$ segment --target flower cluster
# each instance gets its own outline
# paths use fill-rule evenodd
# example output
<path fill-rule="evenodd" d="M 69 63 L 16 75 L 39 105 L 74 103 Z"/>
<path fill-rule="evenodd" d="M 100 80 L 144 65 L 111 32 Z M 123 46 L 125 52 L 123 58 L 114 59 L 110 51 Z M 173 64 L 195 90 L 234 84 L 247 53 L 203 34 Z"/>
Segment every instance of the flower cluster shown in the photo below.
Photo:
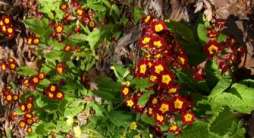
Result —
<path fill-rule="evenodd" d="M 2 15 L 4 16 L 0 16 L 0 28 L 1 26 L 0 32 L 4 34 L 8 39 L 12 39 L 14 37 L 15 33 L 15 31 L 13 23 L 11 17 L 6 15 Z"/>
<path fill-rule="evenodd" d="M 5 60 L 4 59 L 0 60 L 0 71 L 3 72 L 14 72 L 16 69 L 18 65 L 15 59 L 13 58 L 9 58 Z"/>
<path fill-rule="evenodd" d="M 58 100 L 63 100 L 64 96 L 64 94 L 59 88 L 56 84 L 51 84 L 46 88 L 44 90 L 44 95 L 48 97 L 49 99 Z"/>
<path fill-rule="evenodd" d="M 4 87 L 2 90 L 3 98 L 6 103 L 11 104 L 17 102 L 19 98 L 19 95 L 12 92 L 11 87 Z"/>
<path fill-rule="evenodd" d="M 18 124 L 19 128 L 26 130 L 28 133 L 32 132 L 32 130 L 31 126 L 35 123 L 37 119 L 35 115 L 33 113 L 33 109 L 34 105 L 33 101 L 33 97 L 28 97 L 26 101 L 24 103 L 20 103 L 19 106 L 20 109 L 24 114 L 18 116 L 16 112 L 14 112 L 11 114 L 11 118 L 13 121 L 17 121 L 18 119 Z"/>
<path fill-rule="evenodd" d="M 40 72 L 36 75 L 32 76 L 28 78 L 24 78 L 22 81 L 22 85 L 26 88 L 34 89 L 44 78 L 45 80 L 46 74 L 42 72 Z"/>
<path fill-rule="evenodd" d="M 221 72 L 224 73 L 229 71 L 230 72 L 234 69 L 235 65 L 237 65 L 240 63 L 241 59 L 244 54 L 245 51 L 244 51 L 243 47 L 238 47 L 238 46 L 234 38 L 229 36 L 224 41 L 220 42 L 218 42 L 217 38 L 222 31 L 224 27 L 225 21 L 223 20 L 216 19 L 212 26 L 209 28 L 208 29 L 208 34 L 207 34 L 209 39 L 207 43 L 205 44 L 204 48 L 204 52 L 206 53 L 208 61 L 214 59 L 218 65 Z M 196 73 L 199 72 L 199 74 L 200 74 L 202 69 L 200 68 L 198 69 L 196 69 Z M 200 77 L 200 75 L 197 75 L 198 77 L 199 79 Z"/>
<path fill-rule="evenodd" d="M 64 12 L 64 18 L 62 22 L 54 23 L 51 25 L 54 31 L 53 30 L 53 35 L 54 37 L 58 37 L 62 35 L 64 32 L 64 25 L 67 24 L 71 23 L 73 21 L 78 21 L 78 24 L 76 25 L 75 32 L 77 32 L 77 33 L 81 31 L 81 27 L 79 23 L 82 23 L 82 25 L 87 26 L 91 29 L 93 29 L 96 25 L 95 21 L 93 20 L 94 14 L 94 12 L 90 9 L 84 9 L 79 2 L 75 0 L 71 0 L 71 2 L 70 3 L 64 2 L 60 5 L 60 9 Z"/>
<path fill-rule="evenodd" d="M 159 127 L 163 125 L 168 125 L 168 132 L 175 134 L 179 134 L 181 130 L 181 126 L 187 125 L 191 125 L 196 118 L 191 110 L 192 106 L 190 100 L 186 97 L 180 95 L 180 86 L 177 82 L 177 78 L 173 71 L 176 69 L 184 69 L 189 68 L 188 59 L 186 54 L 181 46 L 175 41 L 173 34 L 169 30 L 165 22 L 161 20 L 150 17 L 152 16 L 148 16 L 144 18 L 143 23 L 144 28 L 143 29 L 141 38 L 139 40 L 139 45 L 143 52 L 143 57 L 137 62 L 134 73 L 136 78 L 143 78 L 148 80 L 154 85 L 147 89 L 151 90 L 155 90 L 155 94 L 151 95 L 147 103 L 143 106 L 138 103 L 139 99 L 145 93 L 138 90 L 133 90 L 130 85 L 126 85 L 126 84 L 122 86 L 121 93 L 125 100 L 127 106 L 131 108 L 136 112 L 145 113 L 156 121 L 155 125 Z M 181 119 L 182 125 L 176 123 L 177 119 Z"/>
<path fill-rule="evenodd" d="M 40 41 L 39 37 L 36 35 L 31 35 L 27 37 L 26 40 L 26 44 L 28 44 L 30 46 L 35 46 L 39 45 Z"/>

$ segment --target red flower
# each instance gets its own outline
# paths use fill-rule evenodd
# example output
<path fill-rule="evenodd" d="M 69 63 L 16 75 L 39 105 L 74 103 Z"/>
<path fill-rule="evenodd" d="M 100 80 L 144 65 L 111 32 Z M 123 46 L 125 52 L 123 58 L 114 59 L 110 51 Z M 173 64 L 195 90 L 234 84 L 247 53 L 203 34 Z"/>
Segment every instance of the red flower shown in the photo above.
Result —
<path fill-rule="evenodd" d="M 183 54 L 181 54 L 177 56 L 177 61 L 181 66 L 182 67 L 186 67 L 188 64 L 188 59 L 187 55 Z"/>
<path fill-rule="evenodd" d="M 158 75 L 154 73 L 153 73 L 149 75 L 149 78 L 150 82 L 157 83 L 158 83 L 159 79 L 159 75 Z"/>
<path fill-rule="evenodd" d="M 69 7 L 68 3 L 65 2 L 60 5 L 60 9 L 65 12 L 67 11 Z"/>
<path fill-rule="evenodd" d="M 168 129 L 168 133 L 169 132 L 176 135 L 180 133 L 181 131 L 181 129 L 177 124 L 173 123 L 175 124 L 171 124 Z"/>
<path fill-rule="evenodd" d="M 171 83 L 171 84 L 168 89 L 167 92 L 169 95 L 177 94 L 179 92 L 180 86 L 179 85 L 175 83 Z"/>
<path fill-rule="evenodd" d="M 217 54 L 220 49 L 220 44 L 216 41 L 210 40 L 204 47 L 204 51 L 207 55 L 209 59 L 210 58 L 212 57 L 216 54 Z"/>
<path fill-rule="evenodd" d="M 189 124 L 187 125 L 192 125 L 192 123 L 193 123 L 195 119 L 195 115 L 191 112 L 186 112 L 182 114 L 182 122 L 184 125 Z"/>
<path fill-rule="evenodd" d="M 153 64 L 151 69 L 152 73 L 159 74 L 160 74 L 165 71 L 167 70 L 167 68 L 165 64 L 162 60 L 156 60 Z"/>
<path fill-rule="evenodd" d="M 175 77 L 173 73 L 171 71 L 167 70 L 168 71 L 163 71 L 160 76 L 160 79 L 159 86 L 163 88 L 169 88 L 173 81 L 174 81 Z"/>
<path fill-rule="evenodd" d="M 163 114 L 167 113 L 168 112 L 172 109 L 172 105 L 167 101 L 163 101 L 165 102 L 161 102 L 159 106 L 159 109 L 158 110 Z"/>
<path fill-rule="evenodd" d="M 149 47 L 150 49 L 151 41 L 152 41 L 151 38 L 152 40 L 151 36 L 147 35 L 144 35 L 144 36 L 140 38 L 139 42 L 139 46 L 142 48 L 148 49 Z"/>
<path fill-rule="evenodd" d="M 135 75 L 138 77 L 146 77 L 148 75 L 150 67 L 149 67 L 151 63 L 149 60 L 145 59 L 140 59 L 135 70 Z"/>
<path fill-rule="evenodd" d="M 183 112 L 184 111 L 185 111 L 191 108 L 191 104 L 188 102 L 190 101 L 188 101 L 184 98 L 180 96 L 176 96 L 175 98 L 174 96 L 173 102 L 174 110 Z"/>
<path fill-rule="evenodd" d="M 64 25 L 60 23 L 56 23 L 55 25 L 54 23 L 54 32 L 57 34 L 62 34 L 64 30 Z"/>
<path fill-rule="evenodd" d="M 156 113 L 154 117 L 156 122 L 159 124 L 164 124 L 165 120 L 165 116 L 164 115 L 160 113 Z"/>
<path fill-rule="evenodd" d="M 63 100 L 64 98 L 64 93 L 60 91 L 59 91 L 55 93 L 55 99 L 59 100 Z"/>
<path fill-rule="evenodd" d="M 152 39 L 152 44 L 153 48 L 158 49 L 165 49 L 166 45 L 165 41 L 162 37 L 156 36 L 155 35 Z"/>
<path fill-rule="evenodd" d="M 123 85 L 121 89 L 121 94 L 124 98 L 125 97 L 131 93 L 131 91 L 130 87 L 129 87 L 125 85 Z"/>
<path fill-rule="evenodd" d="M 168 30 L 168 28 L 164 21 L 162 20 L 156 20 L 158 19 L 152 21 L 152 27 L 155 33 L 156 32 L 157 33 Z"/>

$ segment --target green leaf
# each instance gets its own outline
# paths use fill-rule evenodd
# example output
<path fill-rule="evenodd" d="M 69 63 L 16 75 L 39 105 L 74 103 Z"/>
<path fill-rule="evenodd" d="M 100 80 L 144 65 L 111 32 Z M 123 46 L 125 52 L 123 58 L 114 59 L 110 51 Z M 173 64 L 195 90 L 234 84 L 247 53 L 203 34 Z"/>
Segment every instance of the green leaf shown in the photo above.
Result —
<path fill-rule="evenodd" d="M 203 121 L 198 120 L 194 122 L 192 126 L 187 126 L 183 131 L 178 137 L 179 138 L 220 138 L 213 134 L 208 131 L 208 123 L 207 123 Z"/>
<path fill-rule="evenodd" d="M 89 44 L 91 48 L 91 49 L 95 49 L 97 47 L 95 47 L 97 43 L 98 43 L 100 39 L 102 34 L 101 35 L 101 30 L 98 29 L 98 28 L 94 28 L 96 29 L 93 29 L 93 31 L 89 33 L 87 37 L 86 38 L 86 42 L 87 40 Z"/>
<path fill-rule="evenodd" d="M 254 109 L 254 88 L 246 86 L 246 85 L 238 83 L 236 83 L 232 85 L 231 89 L 227 90 L 227 91 L 217 95 L 218 96 L 213 97 L 212 101 L 211 102 L 211 106 L 215 109 L 226 106 L 235 111 L 242 113 L 250 114 Z"/>
<path fill-rule="evenodd" d="M 74 100 L 73 102 L 66 106 L 68 107 L 65 108 L 64 115 L 66 117 L 73 117 L 77 115 L 79 113 L 84 109 L 84 107 L 83 103 L 80 103 L 82 102 L 75 100 L 77 101 Z"/>
<path fill-rule="evenodd" d="M 59 43 L 58 41 L 51 39 L 49 39 L 47 43 L 49 46 L 52 46 L 54 50 L 62 50 L 64 48 L 64 44 L 63 43 Z"/>
<path fill-rule="evenodd" d="M 37 34 L 41 36 L 41 38 L 40 36 L 41 42 L 46 42 L 48 38 L 51 33 L 51 29 L 49 27 L 49 23 L 48 19 L 44 18 L 40 19 L 33 18 L 29 18 L 25 20 L 24 19 L 24 23 L 28 29 Z"/>
<path fill-rule="evenodd" d="M 217 39 L 218 42 L 224 42 L 226 40 L 227 36 L 226 35 L 221 33 L 221 35 L 220 33 Z"/>
<path fill-rule="evenodd" d="M 137 89 L 144 90 L 147 88 L 152 86 L 153 84 L 148 81 L 149 80 L 136 78 L 132 80 L 131 79 L 131 84 L 135 86 L 134 87 Z"/>
<path fill-rule="evenodd" d="M 122 126 L 123 127 L 128 127 L 128 125 L 132 120 L 133 122 L 133 115 L 127 112 L 119 111 L 113 111 L 108 114 L 109 119 L 112 123 L 118 127 Z"/>
<path fill-rule="evenodd" d="M 216 86 L 212 89 L 211 94 L 210 93 L 209 98 L 212 98 L 217 95 L 222 93 L 231 86 L 232 80 L 231 78 L 226 77 L 222 78 L 219 82 L 217 82 Z"/>
<path fill-rule="evenodd" d="M 98 89 L 94 93 L 103 98 L 107 100 L 114 101 L 119 101 L 120 99 L 120 94 L 121 84 L 117 82 L 114 82 L 111 78 L 104 76 L 99 76 L 96 80 L 97 85 Z"/>
<path fill-rule="evenodd" d="M 32 76 L 37 74 L 37 71 L 36 70 L 31 68 L 27 66 L 21 66 L 17 69 L 17 73 L 20 75 L 25 76 Z"/>
<path fill-rule="evenodd" d="M 210 60 L 212 61 L 208 61 L 205 67 L 206 76 L 208 84 L 210 88 L 213 88 L 214 86 L 217 82 L 219 80 L 223 77 L 222 73 L 221 73 L 218 65 L 215 60 Z"/>
<path fill-rule="evenodd" d="M 78 43 L 83 42 L 81 41 L 86 41 L 87 37 L 87 35 L 79 33 L 76 33 L 69 36 L 69 38 L 70 40 L 75 42 Z"/>
<path fill-rule="evenodd" d="M 60 8 L 60 6 L 62 2 L 62 0 L 39 0 L 39 5 L 40 3 L 39 9 L 42 13 L 46 14 L 50 19 L 60 21 L 62 18 L 63 20 L 64 14 L 64 13 Z"/>
<path fill-rule="evenodd" d="M 223 136 L 230 132 L 231 129 L 235 123 L 235 122 L 239 122 L 238 121 L 235 115 L 231 112 L 227 110 L 224 110 L 218 113 L 217 114 L 210 123 L 209 126 L 209 131 L 210 131 L 216 134 L 216 135 Z"/>
<path fill-rule="evenodd" d="M 152 94 L 154 94 L 154 92 L 152 91 L 148 91 L 144 92 L 144 94 L 139 98 L 138 103 L 139 105 L 144 106 L 145 106 L 149 99 Z"/>
<path fill-rule="evenodd" d="M 95 111 L 95 115 L 98 116 L 103 116 L 103 108 L 101 106 L 94 102 L 89 102 L 91 103 L 88 103 L 86 108 L 90 108 L 94 110 Z"/>
<path fill-rule="evenodd" d="M 36 130 L 36 133 L 46 136 L 48 136 L 48 135 L 56 126 L 57 125 L 51 122 L 42 122 L 37 126 L 35 132 Z"/>
<path fill-rule="evenodd" d="M 200 40 L 202 44 L 204 44 L 208 42 L 207 29 L 205 25 L 203 23 L 199 23 L 197 27 L 197 32 L 199 39 Z"/>
<path fill-rule="evenodd" d="M 177 39 L 185 50 L 189 58 L 189 63 L 192 65 L 196 65 L 204 61 L 205 57 L 206 57 L 204 53 L 203 54 L 203 49 L 201 45 L 198 43 L 197 42 L 193 34 L 193 31 L 191 27 L 184 23 L 180 22 L 171 22 L 167 25 L 172 28 L 172 30 L 176 35 L 176 37 Z"/>
<path fill-rule="evenodd" d="M 129 69 L 128 68 L 124 68 L 123 65 L 115 64 L 110 68 L 113 70 L 115 75 L 119 81 L 123 81 L 130 73 Z"/>
<path fill-rule="evenodd" d="M 133 16 L 135 23 L 138 23 L 138 20 L 139 22 L 143 14 L 143 10 L 139 8 L 135 7 L 134 6 L 133 15 Z"/>
<path fill-rule="evenodd" d="M 46 61 L 46 62 L 49 61 L 53 63 L 55 63 L 57 61 L 62 61 L 64 54 L 64 52 L 62 51 L 54 50 L 50 52 L 45 55 Z"/>
<path fill-rule="evenodd" d="M 141 121 L 145 123 L 150 125 L 154 125 L 155 122 L 154 119 L 145 114 L 142 114 L 141 117 Z"/>

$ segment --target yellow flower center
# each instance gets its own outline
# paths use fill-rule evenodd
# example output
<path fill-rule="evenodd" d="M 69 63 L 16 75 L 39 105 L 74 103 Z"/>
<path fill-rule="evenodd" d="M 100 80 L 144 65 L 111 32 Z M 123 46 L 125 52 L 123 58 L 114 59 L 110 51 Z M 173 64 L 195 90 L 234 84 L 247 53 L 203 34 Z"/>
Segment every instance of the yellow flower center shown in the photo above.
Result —
<path fill-rule="evenodd" d="M 157 54 L 156 53 L 155 58 L 161 58 L 163 56 L 161 54 Z"/>
<path fill-rule="evenodd" d="M 12 29 L 11 27 L 7 29 L 7 32 L 11 34 L 12 32 L 13 34 L 13 27 Z"/>
<path fill-rule="evenodd" d="M 209 54 L 214 54 L 218 51 L 218 47 L 217 46 L 212 44 L 213 45 L 209 46 L 208 50 Z"/>
<path fill-rule="evenodd" d="M 5 18 L 4 21 L 5 24 L 9 24 L 10 23 L 10 19 L 9 18 Z"/>
<path fill-rule="evenodd" d="M 184 58 L 180 56 L 179 55 L 178 59 L 183 66 L 185 63 L 185 58 Z"/>
<path fill-rule="evenodd" d="M 164 113 L 168 111 L 169 111 L 169 105 L 164 103 L 162 105 L 161 103 L 160 110 L 163 114 Z"/>
<path fill-rule="evenodd" d="M 33 41 L 34 44 L 39 44 L 39 39 L 37 38 L 36 37 Z"/>
<path fill-rule="evenodd" d="M 141 74 L 145 74 L 147 69 L 147 65 L 146 64 L 142 64 L 141 66 L 140 64 L 140 72 Z"/>
<path fill-rule="evenodd" d="M 172 131 L 176 131 L 178 127 L 176 124 L 174 124 L 170 126 L 169 130 Z"/>
<path fill-rule="evenodd" d="M 1 70 L 6 70 L 6 65 L 4 64 L 2 64 L 1 68 L 3 69 Z"/>
<path fill-rule="evenodd" d="M 155 25 L 155 31 L 158 32 L 162 31 L 163 29 L 163 25 L 162 24 L 159 24 Z"/>
<path fill-rule="evenodd" d="M 10 69 L 12 70 L 16 68 L 16 65 L 13 63 L 10 64 Z"/>
<path fill-rule="evenodd" d="M 158 99 L 157 98 L 153 98 L 152 103 L 153 104 L 157 104 L 158 103 Z"/>
<path fill-rule="evenodd" d="M 56 28 L 56 32 L 59 33 L 61 33 L 63 31 L 63 27 L 60 25 L 59 24 Z"/>
<path fill-rule="evenodd" d="M 122 92 L 125 96 L 126 95 L 129 93 L 129 88 L 125 87 Z"/>
<path fill-rule="evenodd" d="M 133 100 L 129 99 L 131 100 L 127 100 L 127 106 L 132 107 L 134 104 Z"/>
<path fill-rule="evenodd" d="M 183 103 L 184 102 L 179 99 L 177 99 L 174 101 L 174 105 L 175 109 L 182 109 Z"/>
<path fill-rule="evenodd" d="M 51 87 L 50 85 L 50 90 L 51 92 L 55 92 L 56 90 L 56 86 L 52 85 Z"/>
<path fill-rule="evenodd" d="M 150 38 L 148 37 L 144 37 L 143 42 L 142 40 L 142 44 L 148 44 L 150 42 Z"/>
<path fill-rule="evenodd" d="M 30 103 L 27 104 L 27 109 L 31 109 L 33 105 Z"/>
<path fill-rule="evenodd" d="M 153 75 L 151 75 L 150 78 L 151 81 L 153 82 L 157 80 L 157 76 Z"/>
<path fill-rule="evenodd" d="M 77 15 L 82 16 L 83 14 L 83 10 L 81 9 L 77 9 Z"/>
<path fill-rule="evenodd" d="M 149 115 L 153 114 L 153 109 L 152 108 L 148 108 L 148 113 Z"/>
<path fill-rule="evenodd" d="M 6 98 L 7 101 L 11 101 L 12 100 L 12 96 L 11 95 L 7 95 Z"/>
<path fill-rule="evenodd" d="M 172 80 L 170 76 L 171 75 L 162 75 L 162 83 L 167 84 L 169 84 Z"/>
<path fill-rule="evenodd" d="M 60 99 L 61 98 L 63 98 L 63 93 L 62 92 L 58 92 L 56 96 L 56 97 Z"/>
<path fill-rule="evenodd" d="M 154 41 L 153 44 L 155 46 L 158 48 L 160 48 L 162 45 L 161 41 L 157 40 L 159 41 Z"/>
<path fill-rule="evenodd" d="M 39 81 L 40 80 L 36 77 L 34 77 L 33 80 L 34 83 L 38 83 Z"/>
<path fill-rule="evenodd" d="M 165 119 L 164 118 L 162 115 L 158 114 L 156 114 L 156 119 L 157 121 L 161 122 Z"/>
<path fill-rule="evenodd" d="M 55 95 L 51 92 L 48 92 L 48 96 L 49 98 L 53 98 L 54 96 Z"/>
<path fill-rule="evenodd" d="M 187 122 L 191 122 L 193 118 L 193 115 L 189 113 L 187 113 L 184 117 L 185 121 Z"/>
<path fill-rule="evenodd" d="M 170 88 L 168 91 L 168 93 L 173 94 L 171 93 L 176 93 L 177 89 L 178 88 Z"/>
<path fill-rule="evenodd" d="M 164 69 L 164 67 L 160 64 L 161 65 L 156 65 L 155 68 L 155 73 L 160 74 L 160 71 L 161 73 Z"/>
<path fill-rule="evenodd" d="M 146 23 L 148 23 L 151 18 L 151 16 L 146 16 L 145 20 L 143 21 Z"/>
<path fill-rule="evenodd" d="M 25 128 L 26 124 L 24 121 L 20 121 L 19 124 L 20 129 L 21 128 Z"/>

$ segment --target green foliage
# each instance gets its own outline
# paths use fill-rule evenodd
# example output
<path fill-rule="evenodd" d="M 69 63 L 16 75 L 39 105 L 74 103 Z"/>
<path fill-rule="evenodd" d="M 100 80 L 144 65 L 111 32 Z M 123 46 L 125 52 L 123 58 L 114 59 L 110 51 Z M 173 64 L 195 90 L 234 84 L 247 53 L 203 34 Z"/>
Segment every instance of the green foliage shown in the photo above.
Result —
<path fill-rule="evenodd" d="M 198 43 L 197 42 L 195 37 L 194 36 L 193 29 L 189 26 L 186 24 L 179 22 L 171 22 L 167 25 L 170 27 L 170 25 L 172 29 L 170 30 L 173 31 L 175 33 L 177 38 L 181 44 L 184 48 L 188 56 L 192 58 L 189 58 L 189 61 L 191 65 L 196 65 L 202 62 L 205 58 L 205 56 L 203 52 L 202 51 L 202 46 Z"/>

